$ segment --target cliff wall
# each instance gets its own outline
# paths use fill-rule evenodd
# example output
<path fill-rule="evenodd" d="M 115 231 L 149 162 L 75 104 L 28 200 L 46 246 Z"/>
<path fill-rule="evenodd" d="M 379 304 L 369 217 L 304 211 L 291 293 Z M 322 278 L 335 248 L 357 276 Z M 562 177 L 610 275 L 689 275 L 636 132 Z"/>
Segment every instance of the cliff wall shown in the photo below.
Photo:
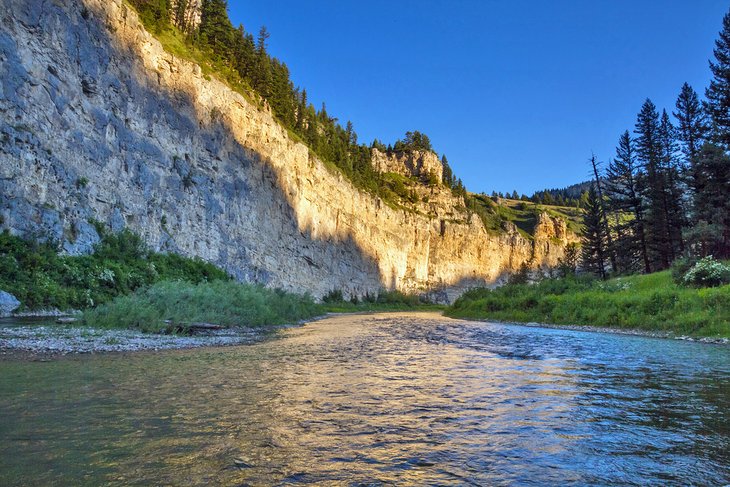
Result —
<path fill-rule="evenodd" d="M 441 300 L 451 300 L 467 286 L 493 283 L 528 260 L 535 266 L 554 266 L 572 236 L 561 222 L 542 215 L 533 240 L 524 239 L 512 226 L 499 236 L 487 233 L 478 217 L 466 213 L 462 200 L 441 187 L 419 189 L 430 196 L 411 208 L 390 205 L 353 187 L 349 181 L 314 157 L 304 145 L 292 139 L 270 113 L 202 72 L 200 67 L 164 51 L 160 44 L 142 27 L 135 12 L 120 0 L 0 0 L 0 226 L 17 234 L 57 239 L 68 253 L 86 252 L 99 238 L 89 221 L 98 220 L 116 231 L 126 227 L 140 234 L 153 249 L 197 256 L 220 265 L 241 279 L 320 296 L 333 289 L 360 295 L 383 287 L 429 293 Z"/>

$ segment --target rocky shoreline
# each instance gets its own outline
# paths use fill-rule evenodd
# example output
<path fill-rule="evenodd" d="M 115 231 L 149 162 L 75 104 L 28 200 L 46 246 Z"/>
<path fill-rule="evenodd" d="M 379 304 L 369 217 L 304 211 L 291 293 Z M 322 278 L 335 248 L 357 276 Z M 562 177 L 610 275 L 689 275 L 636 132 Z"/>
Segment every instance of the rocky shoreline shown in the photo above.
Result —
<path fill-rule="evenodd" d="M 232 328 L 220 330 L 213 330 L 203 335 L 189 336 L 175 335 L 147 334 L 134 330 L 100 329 L 78 326 L 49 325 L 17 326 L 0 327 L 0 358 L 20 359 L 49 358 L 59 357 L 71 354 L 85 354 L 151 351 L 250 344 L 261 340 L 272 329 Z"/>

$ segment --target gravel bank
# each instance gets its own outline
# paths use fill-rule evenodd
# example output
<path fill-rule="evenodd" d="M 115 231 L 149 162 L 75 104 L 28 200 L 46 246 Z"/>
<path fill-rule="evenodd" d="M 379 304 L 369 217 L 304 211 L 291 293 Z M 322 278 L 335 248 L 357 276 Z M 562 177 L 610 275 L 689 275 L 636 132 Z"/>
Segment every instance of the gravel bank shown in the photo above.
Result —
<path fill-rule="evenodd" d="M 34 326 L 14 326 L 0 327 L 0 355 L 16 358 L 25 354 L 32 356 L 46 355 L 51 356 L 85 353 L 132 352 L 150 350 L 160 350 L 248 344 L 262 339 L 269 329 L 235 328 L 213 331 L 204 335 L 192 336 L 185 336 L 146 334 L 130 330 L 113 330 L 73 326 L 51 325 L 36 325 Z"/>

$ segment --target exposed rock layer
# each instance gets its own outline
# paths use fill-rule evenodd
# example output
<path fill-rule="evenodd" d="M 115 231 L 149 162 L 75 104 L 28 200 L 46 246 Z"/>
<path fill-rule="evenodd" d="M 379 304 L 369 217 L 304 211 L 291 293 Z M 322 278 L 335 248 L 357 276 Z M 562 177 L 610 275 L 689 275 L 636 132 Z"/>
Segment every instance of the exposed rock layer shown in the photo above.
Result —
<path fill-rule="evenodd" d="M 553 266 L 571 237 L 563 223 L 543 215 L 530 242 L 509 225 L 501 236 L 487 233 L 477 216 L 466 214 L 462 201 L 443 188 L 422 189 L 430 195 L 413 209 L 392 208 L 376 197 L 357 191 L 345 178 L 313 157 L 305 146 L 291 139 L 270 113 L 202 73 L 198 66 L 169 54 L 141 27 L 136 14 L 119 0 L 0 0 L 0 224 L 15 233 L 55 238 L 70 253 L 86 252 L 99 239 L 90 220 L 102 221 L 115 230 L 127 227 L 140 234 L 155 249 L 197 256 L 224 267 L 239 278 L 320 296 L 333 289 L 360 295 L 383 287 L 433 293 L 442 300 L 451 299 L 466 286 L 491 283 L 529 260 L 535 266 Z"/>

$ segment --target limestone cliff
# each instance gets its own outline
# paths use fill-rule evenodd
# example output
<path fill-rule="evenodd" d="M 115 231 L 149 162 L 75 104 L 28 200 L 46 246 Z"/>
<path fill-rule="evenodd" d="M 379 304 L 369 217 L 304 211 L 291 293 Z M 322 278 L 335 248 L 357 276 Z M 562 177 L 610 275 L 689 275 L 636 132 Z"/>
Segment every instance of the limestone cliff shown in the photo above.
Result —
<path fill-rule="evenodd" d="M 239 278 L 320 296 L 335 288 L 354 295 L 377 291 L 380 287 L 431 293 L 443 300 L 452 298 L 466 286 L 493 283 L 526 261 L 535 266 L 553 266 L 571 237 L 564 224 L 543 214 L 531 241 L 509 226 L 499 235 L 488 233 L 477 216 L 467 213 L 462 200 L 440 186 L 419 189 L 426 197 L 413 207 L 394 207 L 353 187 L 347 179 L 315 158 L 304 145 L 292 139 L 269 113 L 202 72 L 199 66 L 171 55 L 140 25 L 136 13 L 120 0 L 0 0 L 0 224 L 15 233 L 59 240 L 68 253 L 85 252 L 99 238 L 89 220 L 101 221 L 116 231 L 126 226 L 138 233 L 155 249 L 199 256 L 225 268 Z M 419 171 L 432 162 L 416 159 L 398 162 Z"/>
<path fill-rule="evenodd" d="M 443 178 L 443 166 L 437 155 L 431 152 L 425 151 L 413 151 L 389 154 L 374 148 L 372 151 L 372 162 L 373 166 L 377 171 L 385 173 L 390 172 L 408 176 L 416 177 L 428 180 L 429 176 L 433 176 L 440 182 Z"/>

